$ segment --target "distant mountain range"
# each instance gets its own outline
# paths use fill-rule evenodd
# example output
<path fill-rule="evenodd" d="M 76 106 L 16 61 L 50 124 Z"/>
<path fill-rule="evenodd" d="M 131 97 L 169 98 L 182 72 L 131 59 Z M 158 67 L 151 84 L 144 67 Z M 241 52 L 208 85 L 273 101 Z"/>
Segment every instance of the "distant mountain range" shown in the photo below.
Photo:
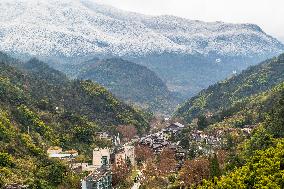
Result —
<path fill-rule="evenodd" d="M 166 84 L 169 90 L 179 93 L 186 97 L 192 96 L 212 84 L 263 60 L 279 54 L 284 51 L 284 45 L 276 39 L 268 35 L 259 27 L 253 24 L 234 24 L 219 22 L 205 22 L 185 19 L 167 15 L 154 17 L 120 10 L 97 3 L 93 0 L 1 0 L 0 5 L 0 50 L 21 58 L 35 56 L 50 63 L 54 67 L 63 71 L 67 71 L 71 63 L 82 64 L 86 61 L 97 57 L 101 59 L 119 57 L 145 66 L 155 72 Z"/>
<path fill-rule="evenodd" d="M 194 54 L 208 55 L 213 54 L 231 56 L 246 56 L 263 55 L 279 53 L 283 50 L 283 45 L 273 38 L 265 34 L 258 26 L 251 24 L 229 24 L 221 22 L 215 22 L 209 23 L 185 19 L 172 16 L 162 16 L 152 17 L 139 14 L 121 11 L 114 8 L 96 3 L 92 0 L 52 0 L 48 1 L 40 0 L 5 0 L 1 2 L 0 20 L 1 26 L 0 32 L 1 50 L 34 55 L 49 56 L 54 55 L 71 57 L 81 55 L 105 55 L 137 57 L 163 53 Z"/>

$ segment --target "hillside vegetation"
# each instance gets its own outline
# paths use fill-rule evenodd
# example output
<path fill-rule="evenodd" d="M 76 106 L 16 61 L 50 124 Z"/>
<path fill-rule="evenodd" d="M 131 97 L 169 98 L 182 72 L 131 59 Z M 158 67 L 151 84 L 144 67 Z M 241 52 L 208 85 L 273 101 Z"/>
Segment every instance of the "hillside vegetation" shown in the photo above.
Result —
<path fill-rule="evenodd" d="M 267 113 L 266 117 L 253 132 L 250 138 L 239 144 L 237 144 L 235 149 L 231 150 L 230 156 L 227 160 L 227 166 L 228 170 L 221 176 L 219 178 L 215 177 L 214 180 L 203 181 L 203 183 L 197 188 L 216 188 L 218 189 L 227 188 L 284 188 L 283 176 L 284 174 L 284 160 L 283 162 L 284 152 L 283 147 L 284 141 L 283 136 L 284 138 L 284 89 L 282 84 L 282 89 L 279 98 L 273 99 L 273 105 Z"/>
<path fill-rule="evenodd" d="M 202 91 L 196 96 L 192 98 L 185 103 L 175 112 L 175 116 L 182 118 L 187 122 L 189 122 L 193 119 L 203 115 L 212 114 L 217 114 L 221 112 L 225 112 L 237 104 L 247 103 L 247 98 L 260 93 L 268 90 L 279 84 L 284 81 L 284 53 L 278 57 L 268 60 L 256 66 L 251 67 L 240 74 L 218 83 Z"/>
<path fill-rule="evenodd" d="M 21 184 L 27 184 L 34 188 L 56 188 L 60 186 L 70 188 L 78 188 L 77 184 L 79 183 L 80 175 L 72 175 L 67 164 L 53 160 L 47 158 L 46 151 L 49 146 L 61 146 L 64 150 L 71 149 L 77 149 L 84 159 L 89 160 L 92 149 L 97 146 L 102 147 L 110 145 L 109 143 L 96 137 L 95 133 L 99 131 L 104 131 L 115 132 L 116 126 L 122 124 L 135 126 L 140 134 L 148 130 L 148 120 L 145 114 L 123 103 L 110 94 L 106 89 L 101 86 L 90 81 L 70 80 L 61 73 L 48 67 L 47 65 L 35 59 L 30 60 L 26 63 L 21 62 L 13 59 L 2 53 L 0 56 L 0 188 L 7 184 L 16 183 Z"/>
<path fill-rule="evenodd" d="M 178 100 L 167 88 L 164 82 L 152 71 L 145 67 L 126 60 L 113 58 L 113 59 L 100 60 L 88 61 L 88 65 L 84 64 L 85 65 L 81 70 L 81 74 L 79 74 L 78 78 L 85 79 L 89 79 L 98 83 L 102 85 L 108 89 L 114 94 L 121 99 L 127 102 L 136 104 L 148 110 L 158 113 L 164 113 L 168 114 L 172 112 L 174 108 L 177 104 Z"/>
<path fill-rule="evenodd" d="M 197 169 L 192 173 L 183 169 L 179 173 L 178 181 L 172 184 L 173 188 L 181 187 L 198 188 L 215 188 L 219 189 L 236 188 L 284 188 L 283 176 L 284 164 L 283 160 L 284 154 L 283 148 L 284 126 L 284 55 L 278 57 L 267 61 L 257 66 L 250 68 L 239 75 L 210 87 L 186 103 L 188 110 L 185 114 L 178 114 L 185 120 L 189 122 L 193 120 L 192 125 L 197 125 L 198 129 L 208 133 L 217 131 L 220 133 L 229 132 L 223 136 L 226 140 L 222 148 L 213 152 L 217 159 L 213 167 L 202 166 L 203 171 L 209 170 L 211 175 L 207 176 L 202 172 Z M 251 130 L 246 134 L 239 135 L 233 132 L 240 129 Z M 190 162 L 189 169 L 195 166 L 199 159 L 195 159 Z M 190 182 L 184 182 L 183 178 L 189 178 Z M 206 94 L 207 97 L 201 96 Z M 205 156 L 201 158 L 209 158 Z"/>

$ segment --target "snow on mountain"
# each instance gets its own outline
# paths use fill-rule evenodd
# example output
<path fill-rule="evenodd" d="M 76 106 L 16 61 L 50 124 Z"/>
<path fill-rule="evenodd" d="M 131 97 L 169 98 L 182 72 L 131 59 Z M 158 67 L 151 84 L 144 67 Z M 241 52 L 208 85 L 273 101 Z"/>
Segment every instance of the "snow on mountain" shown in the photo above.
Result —
<path fill-rule="evenodd" d="M 251 24 L 229 24 L 221 22 L 208 22 L 196 21 L 170 16 L 158 16 L 154 17 L 130 12 L 122 11 L 109 6 L 102 5 L 93 0 L 1 0 L 0 5 L 0 49 L 1 51 L 42 56 L 64 56 L 69 57 L 85 55 L 104 55 L 127 56 L 133 57 L 164 53 L 201 54 L 203 55 L 214 54 L 234 56 L 249 56 L 271 54 L 276 54 L 282 52 L 284 48 L 283 44 L 263 32 L 258 26 Z"/>

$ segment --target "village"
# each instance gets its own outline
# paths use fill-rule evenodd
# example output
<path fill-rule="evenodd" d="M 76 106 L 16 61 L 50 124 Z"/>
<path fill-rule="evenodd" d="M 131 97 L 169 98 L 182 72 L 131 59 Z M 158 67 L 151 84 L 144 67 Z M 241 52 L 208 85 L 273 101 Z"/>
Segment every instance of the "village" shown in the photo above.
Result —
<path fill-rule="evenodd" d="M 105 140 L 111 141 L 113 148 L 94 148 L 92 151 L 92 163 L 80 162 L 79 163 L 74 161 L 79 154 L 76 150 L 72 149 L 72 150 L 63 151 L 62 147 L 54 146 L 51 147 L 46 151 L 50 158 L 57 158 L 66 161 L 70 164 L 70 168 L 76 173 L 87 173 L 85 177 L 81 179 L 81 189 L 109 189 L 113 188 L 113 171 L 112 169 L 113 165 L 119 166 L 122 162 L 134 166 L 137 164 L 135 150 L 136 147 L 147 147 L 156 155 L 160 154 L 164 149 L 168 149 L 174 152 L 177 161 L 176 170 L 180 169 L 187 158 L 192 147 L 185 147 L 180 139 L 180 134 L 184 132 L 187 128 L 186 126 L 178 122 L 166 124 L 166 127 L 156 132 L 141 137 L 135 136 L 130 140 L 122 142 L 119 133 L 117 136 L 113 136 L 105 132 L 100 132 L 96 133 L 96 136 Z M 209 134 L 203 131 L 195 129 L 185 134 L 191 144 L 196 144 L 195 149 L 197 154 L 208 155 L 219 149 L 227 142 L 224 138 L 225 133 L 231 133 L 235 131 L 240 132 L 245 136 L 250 134 L 252 127 L 249 126 L 241 129 L 220 129 Z M 139 173 L 135 179 L 132 189 L 139 188 L 140 184 L 138 179 L 142 177 L 140 169 Z"/>

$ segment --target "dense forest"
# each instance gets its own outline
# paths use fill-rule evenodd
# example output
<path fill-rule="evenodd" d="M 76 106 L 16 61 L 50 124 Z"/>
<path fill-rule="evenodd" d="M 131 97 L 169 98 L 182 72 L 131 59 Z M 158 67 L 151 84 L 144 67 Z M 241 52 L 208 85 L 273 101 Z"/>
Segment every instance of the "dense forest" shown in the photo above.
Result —
<path fill-rule="evenodd" d="M 58 188 L 59 186 L 67 188 L 78 188 L 77 184 L 79 183 L 80 175 L 74 175 L 69 172 L 69 167 L 65 163 L 47 158 L 46 152 L 47 148 L 54 145 L 63 147 L 63 149 L 77 149 L 85 161 L 89 161 L 92 149 L 97 146 L 99 147 L 110 146 L 109 142 L 96 138 L 95 132 L 101 131 L 116 132 L 116 126 L 121 125 L 131 125 L 135 126 L 139 134 L 146 132 L 149 127 L 148 119 L 152 115 L 144 113 L 125 104 L 110 94 L 106 89 L 99 85 L 90 81 L 70 80 L 63 74 L 53 69 L 49 68 L 46 64 L 35 59 L 25 62 L 21 62 L 1 53 L 0 58 L 0 160 L 0 188 L 6 184 L 17 183 L 27 184 L 33 188 Z"/>
<path fill-rule="evenodd" d="M 82 79 L 90 79 L 102 85 L 111 91 L 115 95 L 125 101 L 130 103 L 134 103 L 145 109 L 158 113 L 168 114 L 173 111 L 178 102 L 178 98 L 172 93 L 168 89 L 166 85 L 155 73 L 144 66 L 139 65 L 132 62 L 121 59 L 114 58 L 112 59 L 100 60 L 95 63 L 91 62 L 92 67 L 87 69 L 87 71 L 83 71 L 78 77 Z"/>

